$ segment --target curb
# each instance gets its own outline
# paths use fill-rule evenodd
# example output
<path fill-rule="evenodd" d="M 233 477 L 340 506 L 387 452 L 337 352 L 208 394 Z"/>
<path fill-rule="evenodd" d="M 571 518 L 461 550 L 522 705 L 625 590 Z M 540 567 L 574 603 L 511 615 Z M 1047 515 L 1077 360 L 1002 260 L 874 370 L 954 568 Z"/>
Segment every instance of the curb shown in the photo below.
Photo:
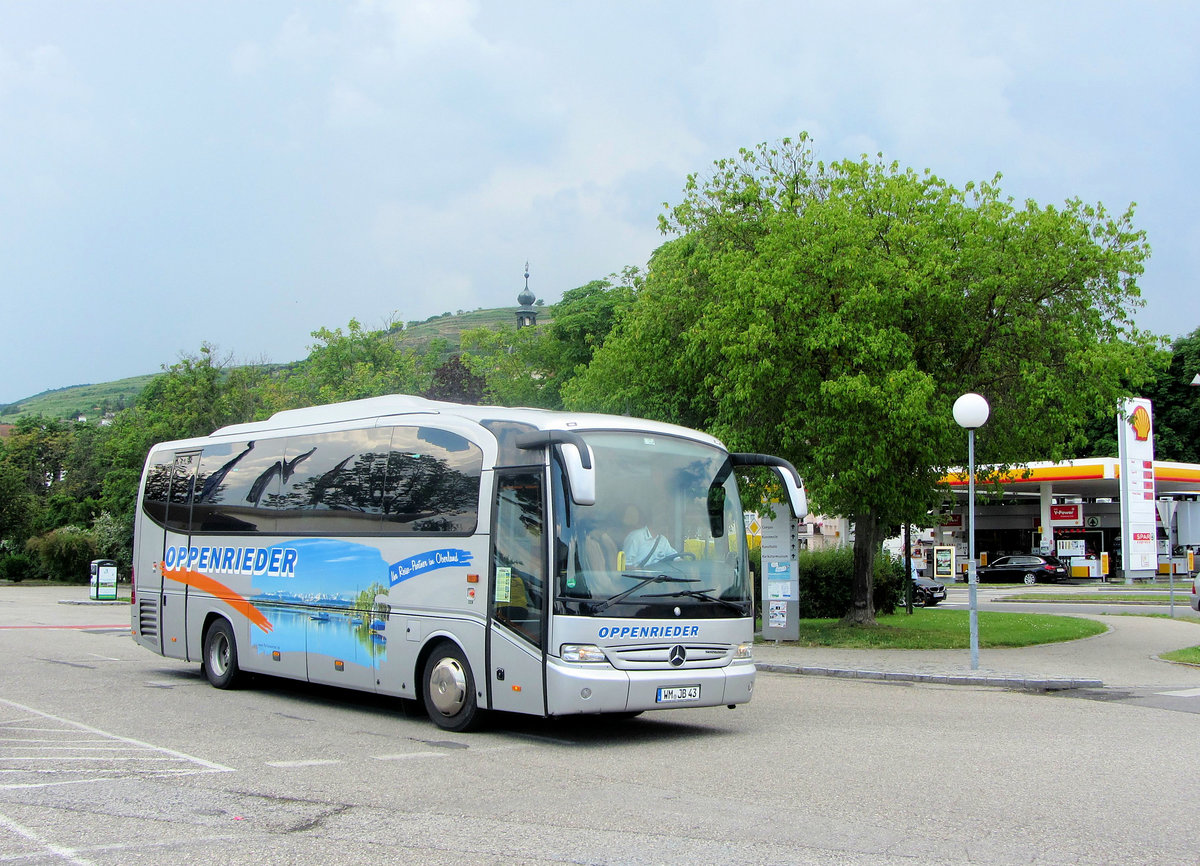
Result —
<path fill-rule="evenodd" d="M 129 600 L 100 600 L 84 599 L 80 600 L 74 599 L 61 599 L 56 603 L 64 605 L 91 606 L 109 606 L 122 605 L 126 607 L 130 606 Z"/>
<path fill-rule="evenodd" d="M 1032 677 L 968 674 L 936 674 L 896 671 L 878 671 L 819 667 L 769 663 L 755 663 L 758 671 L 798 675 L 881 681 L 894 681 L 971 686 L 985 686 L 1025 691 L 1060 691 L 1084 688 L 1103 688 L 1103 682 L 1097 679 Z"/>

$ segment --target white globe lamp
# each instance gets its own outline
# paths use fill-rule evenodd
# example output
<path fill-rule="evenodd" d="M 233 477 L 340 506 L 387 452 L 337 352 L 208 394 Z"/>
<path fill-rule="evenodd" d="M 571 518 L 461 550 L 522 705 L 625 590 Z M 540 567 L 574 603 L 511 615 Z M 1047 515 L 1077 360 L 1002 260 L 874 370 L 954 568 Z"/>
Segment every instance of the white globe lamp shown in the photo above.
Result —
<path fill-rule="evenodd" d="M 969 559 L 968 564 L 970 664 L 973 671 L 978 669 L 978 656 L 977 571 L 975 540 L 975 471 L 974 438 L 975 430 L 987 422 L 991 409 L 985 398 L 976 393 L 968 393 L 960 396 L 954 403 L 953 414 L 956 423 L 968 431 L 968 467 L 969 490 L 968 498 L 969 528 Z"/>
<path fill-rule="evenodd" d="M 953 408 L 953 416 L 958 425 L 969 430 L 976 429 L 983 426 L 988 420 L 990 413 L 990 408 L 986 399 L 977 393 L 968 393 L 959 397 L 955 402 Z"/>

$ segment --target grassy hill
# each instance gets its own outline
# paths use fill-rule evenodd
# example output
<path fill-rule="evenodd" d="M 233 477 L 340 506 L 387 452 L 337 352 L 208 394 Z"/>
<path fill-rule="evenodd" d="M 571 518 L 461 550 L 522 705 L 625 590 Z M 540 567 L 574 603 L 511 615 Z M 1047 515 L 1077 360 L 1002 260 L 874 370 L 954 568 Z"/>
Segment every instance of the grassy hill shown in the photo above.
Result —
<path fill-rule="evenodd" d="M 116 411 L 131 404 L 139 392 L 158 374 L 147 374 L 106 383 L 78 385 L 43 392 L 12 404 L 0 405 L 0 423 L 13 423 L 21 415 L 42 415 L 53 418 L 72 419 L 82 416 L 93 418 L 99 417 L 106 411 Z"/>
<path fill-rule="evenodd" d="M 114 411 L 130 405 L 145 386 L 158 374 L 154 373 L 105 383 L 79 385 L 43 392 L 10 404 L 0 404 L 0 423 L 14 423 L 21 415 L 42 415 L 53 418 L 74 419 L 80 416 L 97 419 L 107 410 Z M 434 340 L 440 338 L 447 341 L 450 354 L 457 350 L 462 331 L 484 327 L 515 326 L 515 306 L 440 315 L 421 322 L 408 322 L 404 329 L 393 332 L 393 337 L 404 346 L 420 352 Z M 539 324 L 549 321 L 549 308 L 539 308 Z"/>
<path fill-rule="evenodd" d="M 403 331 L 394 332 L 394 336 L 406 347 L 421 351 L 432 341 L 439 338 L 446 340 L 452 352 L 457 350 L 462 332 L 479 328 L 516 327 L 515 306 L 506 308 L 484 309 L 432 317 L 422 322 L 408 322 Z M 539 307 L 538 325 L 551 321 L 548 307 Z"/>

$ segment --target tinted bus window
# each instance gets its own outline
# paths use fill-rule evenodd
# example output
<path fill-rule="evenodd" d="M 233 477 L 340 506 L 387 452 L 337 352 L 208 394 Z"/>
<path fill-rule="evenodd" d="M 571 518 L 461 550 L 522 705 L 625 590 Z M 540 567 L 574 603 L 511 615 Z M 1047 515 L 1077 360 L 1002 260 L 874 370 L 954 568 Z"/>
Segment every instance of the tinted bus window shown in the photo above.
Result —
<path fill-rule="evenodd" d="M 175 456 L 168 502 L 164 524 L 167 528 L 182 532 L 190 532 L 190 508 L 196 469 L 199 461 L 199 453 L 192 452 Z"/>
<path fill-rule="evenodd" d="M 481 421 L 481 425 L 490 431 L 497 439 L 498 449 L 497 466 L 522 466 L 540 462 L 541 452 L 517 449 L 515 442 L 518 435 L 535 431 L 535 427 L 525 423 L 495 419 Z"/>
<path fill-rule="evenodd" d="M 265 508 L 266 500 L 278 494 L 283 462 L 284 439 L 223 443 L 205 446 L 196 480 L 192 519 L 193 532 L 261 532 L 275 530 L 275 514 Z"/>
<path fill-rule="evenodd" d="M 385 480 L 388 461 L 389 430 L 372 428 L 292 437 L 288 439 L 282 470 L 280 492 L 270 501 L 277 514 L 276 530 L 288 533 L 345 533 L 378 532 L 384 507 Z"/>
<path fill-rule="evenodd" d="M 143 498 L 143 510 L 153 520 L 160 525 L 165 523 L 170 486 L 174 463 L 174 454 L 169 452 L 154 455 L 146 474 Z"/>
<path fill-rule="evenodd" d="M 478 446 L 458 434 L 426 427 L 415 428 L 395 427 L 392 434 L 391 449 L 387 463 L 387 491 L 384 503 L 384 529 L 391 532 L 471 534 L 477 525 L 480 484 L 483 456 Z"/>

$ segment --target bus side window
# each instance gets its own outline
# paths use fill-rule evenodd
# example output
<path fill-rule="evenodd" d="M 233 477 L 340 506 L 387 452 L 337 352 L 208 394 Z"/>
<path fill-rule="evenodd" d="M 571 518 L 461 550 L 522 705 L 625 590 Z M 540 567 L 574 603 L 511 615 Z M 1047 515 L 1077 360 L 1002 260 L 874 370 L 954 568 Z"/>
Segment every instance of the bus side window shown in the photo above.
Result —
<path fill-rule="evenodd" d="M 155 455 L 146 475 L 143 497 L 143 510 L 156 524 L 165 525 L 170 487 L 174 463 L 173 452 L 160 452 Z"/>
<path fill-rule="evenodd" d="M 213 444 L 205 446 L 197 478 L 192 518 L 194 531 L 231 533 L 242 532 L 269 532 L 275 529 L 275 513 L 265 508 L 265 500 L 277 493 L 285 439 L 280 438 Z"/>
<path fill-rule="evenodd" d="M 280 494 L 271 503 L 277 510 L 277 531 L 301 534 L 312 532 L 374 533 L 380 530 L 388 449 L 388 430 L 360 429 L 289 437 L 281 470 Z"/>
<path fill-rule="evenodd" d="M 191 532 L 191 503 L 196 471 L 200 455 L 196 453 L 176 454 L 173 470 L 169 498 L 166 511 L 165 526 L 169 529 L 184 533 Z"/>
<path fill-rule="evenodd" d="M 391 432 L 391 446 L 387 461 L 383 511 L 384 531 L 393 532 L 471 534 L 477 526 L 483 458 L 482 450 L 475 444 L 455 433 L 428 427 L 394 427 Z"/>

